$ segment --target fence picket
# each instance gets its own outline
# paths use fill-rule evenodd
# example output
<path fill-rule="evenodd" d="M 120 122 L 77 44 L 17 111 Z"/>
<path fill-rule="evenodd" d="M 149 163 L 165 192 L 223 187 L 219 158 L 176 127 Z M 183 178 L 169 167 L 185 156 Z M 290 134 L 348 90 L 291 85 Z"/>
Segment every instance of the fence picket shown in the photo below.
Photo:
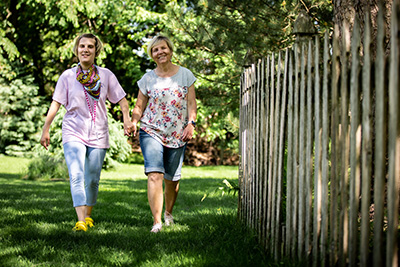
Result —
<path fill-rule="evenodd" d="M 304 253 L 304 248 L 305 220 L 305 155 L 305 96 L 306 92 L 305 83 L 306 82 L 305 75 L 305 60 L 307 56 L 307 52 L 305 48 L 305 44 L 303 42 L 300 46 L 301 55 L 300 62 L 300 88 L 299 111 L 300 109 L 299 118 L 299 132 L 298 149 L 299 153 L 298 158 L 299 171 L 298 202 L 298 213 L 299 215 L 298 220 L 299 224 L 298 231 L 298 255 L 299 259 Z"/>
<path fill-rule="evenodd" d="M 306 154 L 306 170 L 305 174 L 306 180 L 306 201 L 305 206 L 306 210 L 305 212 L 306 216 L 305 227 L 305 251 L 308 259 L 311 252 L 311 241 L 312 231 L 311 233 L 312 225 L 312 187 L 313 165 L 312 155 L 313 153 L 313 103 L 313 81 L 312 70 L 313 66 L 312 39 L 308 43 L 307 73 L 307 127 Z"/>
<path fill-rule="evenodd" d="M 313 266 L 317 266 L 318 260 L 318 245 L 320 233 L 321 201 L 320 192 L 321 194 L 322 180 L 321 170 L 322 154 L 321 146 L 322 140 L 321 115 L 321 100 L 320 73 L 319 69 L 320 63 L 320 42 L 318 36 L 315 39 L 315 84 L 314 88 L 315 102 L 315 110 L 314 114 L 315 118 L 315 143 L 314 178 L 314 198 L 313 221 L 313 230 L 312 253 L 312 258 Z M 328 37 L 326 32 L 325 39 L 329 38 Z"/>
<path fill-rule="evenodd" d="M 340 55 L 339 40 L 335 37 L 332 41 L 333 52 L 332 53 L 332 62 L 331 67 L 332 71 L 331 86 L 331 127 L 330 131 L 331 139 L 331 145 L 330 160 L 331 164 L 330 179 L 330 212 L 329 210 L 330 216 L 329 226 L 328 249 L 333 252 L 329 258 L 329 265 L 333 265 L 336 260 L 337 242 L 338 236 L 337 223 L 338 217 L 336 212 L 338 205 L 337 201 L 338 201 L 340 174 L 340 166 L 339 162 L 340 158 L 339 154 L 340 152 L 339 147 L 340 143 L 339 128 L 339 88 L 340 66 Z"/>
<path fill-rule="evenodd" d="M 370 91 L 371 83 L 371 72 L 370 51 L 371 39 L 369 14 L 366 13 L 364 33 L 364 39 L 363 43 L 364 47 L 364 51 L 362 77 L 362 145 L 361 166 L 362 170 L 361 172 L 362 176 L 361 211 L 361 237 L 360 242 L 361 266 L 367 266 L 368 264 L 369 238 L 370 234 L 370 216 L 371 186 L 371 179 L 372 171 L 370 167 L 372 163 L 372 148 L 371 125 L 371 95 Z"/>
<path fill-rule="evenodd" d="M 286 208 L 286 245 L 285 247 L 286 255 L 291 255 L 292 251 L 291 249 L 291 245 L 293 242 L 293 231 L 292 222 L 294 219 L 292 218 L 293 212 L 292 214 L 293 200 L 292 201 L 293 193 L 293 168 L 292 170 L 293 162 L 293 57 L 293 53 L 291 50 L 289 53 L 289 65 L 288 100 L 288 131 L 287 129 L 288 134 L 287 171 L 287 182 L 286 189 L 287 193 Z"/>
<path fill-rule="evenodd" d="M 394 0 L 391 27 L 390 54 L 385 56 L 385 39 L 383 11 L 381 2 L 377 20 L 378 29 L 376 59 L 371 59 L 370 53 L 371 34 L 369 17 L 365 18 L 362 37 L 357 18 L 353 27 L 351 42 L 348 26 L 344 23 L 340 37 L 336 25 L 332 36 L 327 31 L 322 39 L 317 35 L 314 40 L 307 37 L 298 38 L 294 46 L 278 53 L 274 53 L 245 68 L 240 78 L 239 184 L 238 217 L 258 235 L 261 243 L 276 260 L 285 257 L 300 260 L 311 266 L 369 266 L 373 262 L 373 266 L 398 266 L 398 245 L 400 174 L 400 119 L 399 109 L 400 49 L 399 0 Z M 361 37 L 364 47 L 360 50 Z M 386 67 L 386 56 L 390 66 Z"/>
<path fill-rule="evenodd" d="M 350 191 L 349 226 L 349 266 L 355 266 L 357 261 L 358 241 L 359 232 L 358 227 L 359 198 L 360 194 L 360 156 L 361 134 L 360 119 L 359 104 L 360 100 L 359 89 L 359 82 L 360 69 L 359 58 L 360 36 L 359 23 L 357 18 L 354 23 L 351 46 L 352 62 L 350 92 L 350 106 L 351 118 L 350 125 L 351 129 L 350 136 L 350 167 L 351 171 L 350 176 Z"/>
<path fill-rule="evenodd" d="M 375 70 L 375 107 L 375 159 L 374 182 L 374 224 L 373 261 L 373 266 L 378 267 L 383 266 L 382 256 L 383 254 L 383 248 L 382 244 L 383 240 L 384 200 L 385 191 L 384 187 L 385 181 L 385 171 L 386 143 L 387 124 L 385 122 L 387 121 L 386 102 L 384 79 L 386 73 L 386 69 L 384 49 L 384 42 L 385 32 L 383 12 L 379 12 L 377 19 L 378 28 L 377 35 L 377 58 Z M 382 3 L 379 3 L 379 10 L 383 9 Z"/>
<path fill-rule="evenodd" d="M 339 239 L 338 258 L 340 266 L 345 266 L 348 255 L 348 213 L 349 181 L 349 146 L 350 142 L 349 129 L 349 101 L 348 97 L 349 93 L 348 84 L 348 66 L 347 55 L 350 50 L 350 36 L 347 24 L 343 24 L 342 30 L 343 28 L 342 37 L 341 74 L 341 143 L 340 147 L 341 151 L 341 176 L 340 193 L 341 191 L 339 210 L 340 208 L 339 225 Z"/>
<path fill-rule="evenodd" d="M 266 112 L 265 121 L 265 125 L 266 129 L 265 134 L 265 149 L 264 154 L 265 162 L 262 163 L 264 167 L 264 194 L 263 198 L 264 208 L 265 219 L 264 226 L 265 230 L 264 243 L 267 248 L 269 241 L 269 233 L 268 223 L 269 219 L 268 214 L 268 196 L 269 162 L 270 138 L 269 140 L 270 125 L 268 120 L 270 116 L 271 112 L 270 107 L 270 71 L 271 65 L 270 58 L 268 55 L 267 62 L 267 66 L 265 72 L 266 76 L 265 97 Z"/>
<path fill-rule="evenodd" d="M 389 156 L 388 187 L 388 206 L 387 213 L 388 218 L 386 266 L 390 266 L 393 267 L 398 266 L 399 262 L 397 250 L 399 245 L 397 243 L 398 235 L 397 236 L 399 221 L 399 196 L 400 192 L 399 188 L 400 172 L 400 125 L 399 120 L 400 116 L 399 111 L 399 66 L 400 59 L 399 54 L 400 45 L 398 36 L 400 31 L 400 0 L 394 0 L 393 5 L 391 29 L 391 55 L 389 89 L 389 144 L 388 152 Z"/>

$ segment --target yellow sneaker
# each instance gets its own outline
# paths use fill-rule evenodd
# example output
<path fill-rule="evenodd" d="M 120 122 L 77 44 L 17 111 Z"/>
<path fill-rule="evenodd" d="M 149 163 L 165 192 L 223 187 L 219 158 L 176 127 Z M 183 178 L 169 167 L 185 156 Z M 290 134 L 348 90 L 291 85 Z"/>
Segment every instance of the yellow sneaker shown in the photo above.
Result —
<path fill-rule="evenodd" d="M 91 228 L 92 227 L 94 226 L 94 220 L 92 218 L 88 217 L 86 217 L 85 220 L 87 226 Z"/>
<path fill-rule="evenodd" d="M 87 231 L 87 227 L 86 223 L 82 221 L 78 221 L 75 226 L 75 227 L 72 228 L 73 231 L 85 231 L 85 232 Z"/>

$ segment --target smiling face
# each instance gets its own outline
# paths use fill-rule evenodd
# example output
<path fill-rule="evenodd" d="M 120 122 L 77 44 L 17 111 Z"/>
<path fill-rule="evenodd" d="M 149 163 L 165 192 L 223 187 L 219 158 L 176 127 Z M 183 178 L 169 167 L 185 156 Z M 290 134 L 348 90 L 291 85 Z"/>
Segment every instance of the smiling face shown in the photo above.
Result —
<path fill-rule="evenodd" d="M 156 63 L 157 65 L 162 64 L 169 63 L 171 60 L 172 56 L 172 52 L 168 45 L 167 45 L 166 41 L 162 40 L 156 45 L 152 48 L 151 52 L 152 54 L 151 55 L 153 59 Z"/>
<path fill-rule="evenodd" d="M 96 42 L 94 38 L 88 38 L 84 37 L 80 39 L 77 50 L 77 55 L 83 69 L 88 69 L 94 62 L 96 54 Z"/>

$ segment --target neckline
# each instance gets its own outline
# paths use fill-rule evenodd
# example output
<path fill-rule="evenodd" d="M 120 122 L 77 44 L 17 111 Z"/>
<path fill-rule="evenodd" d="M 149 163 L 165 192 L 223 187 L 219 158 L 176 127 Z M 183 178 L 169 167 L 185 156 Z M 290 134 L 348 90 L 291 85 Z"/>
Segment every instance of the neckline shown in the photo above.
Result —
<path fill-rule="evenodd" d="M 166 79 L 171 78 L 175 76 L 180 72 L 181 68 L 181 66 L 178 66 L 178 71 L 174 74 L 170 76 L 166 77 L 164 77 L 157 75 L 156 71 L 155 70 L 154 68 L 153 71 L 153 72 L 155 76 L 159 78 Z"/>

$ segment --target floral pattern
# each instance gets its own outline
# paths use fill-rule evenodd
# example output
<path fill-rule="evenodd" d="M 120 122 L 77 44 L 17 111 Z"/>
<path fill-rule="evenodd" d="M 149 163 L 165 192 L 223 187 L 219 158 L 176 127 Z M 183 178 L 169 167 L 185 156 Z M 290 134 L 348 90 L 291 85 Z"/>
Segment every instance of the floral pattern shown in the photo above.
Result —
<path fill-rule="evenodd" d="M 186 98 L 188 91 L 188 87 L 186 86 L 177 85 L 177 88 L 169 88 L 155 89 L 148 91 L 148 98 L 149 96 L 148 104 L 141 119 L 141 128 L 152 136 L 161 141 L 164 146 L 176 148 L 182 146 L 186 143 L 180 139 L 183 133 L 184 126 L 187 124 L 187 103 Z"/>

